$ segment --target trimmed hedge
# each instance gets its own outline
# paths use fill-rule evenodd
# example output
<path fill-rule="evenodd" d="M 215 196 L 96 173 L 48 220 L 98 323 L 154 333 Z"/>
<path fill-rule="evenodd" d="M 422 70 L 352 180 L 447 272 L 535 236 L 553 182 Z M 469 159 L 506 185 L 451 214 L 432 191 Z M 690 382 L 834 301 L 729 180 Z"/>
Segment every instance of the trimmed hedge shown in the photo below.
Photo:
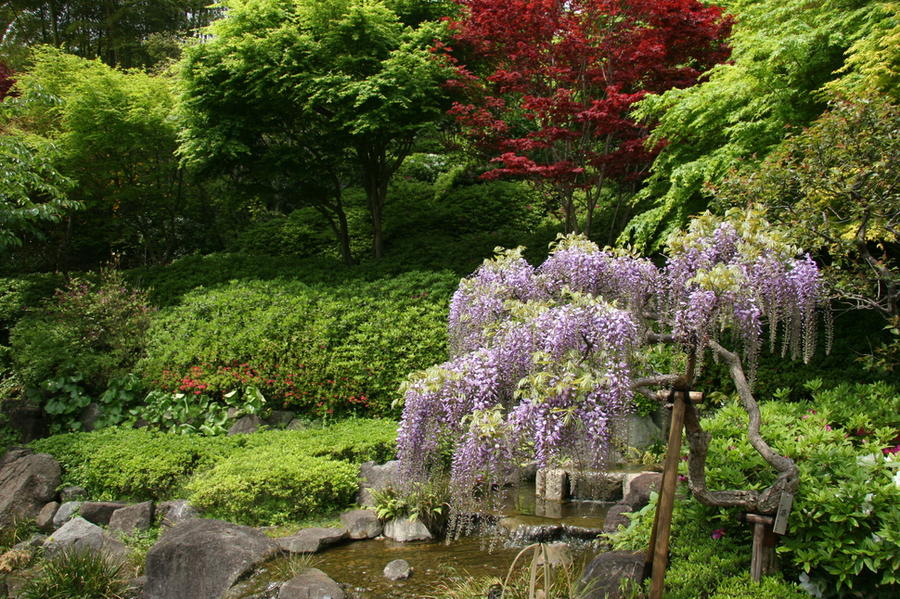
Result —
<path fill-rule="evenodd" d="M 265 431 L 253 434 L 218 437 L 179 435 L 139 429 L 110 428 L 94 432 L 57 435 L 30 443 L 33 450 L 52 454 L 63 465 L 63 484 L 83 486 L 92 499 L 142 501 L 187 497 L 210 515 L 244 523 L 269 524 L 283 523 L 322 510 L 344 507 L 351 502 L 356 490 L 359 463 L 370 460 L 385 461 L 395 454 L 396 422 L 384 420 L 352 419 L 321 428 L 293 431 Z"/>
<path fill-rule="evenodd" d="M 62 434 L 34 441 L 30 445 L 35 451 L 49 453 L 61 463 L 63 470 L 62 484 L 82 486 L 92 499 L 140 501 L 169 499 L 176 496 L 180 488 L 193 472 L 207 468 L 233 452 L 242 441 L 240 437 L 206 437 L 170 434 L 140 429 L 107 428 L 96 432 Z"/>
<path fill-rule="evenodd" d="M 359 467 L 355 464 L 304 455 L 292 447 L 279 445 L 267 445 L 240 452 L 221 462 L 211 469 L 194 477 L 187 487 L 190 501 L 206 515 L 248 525 L 271 524 L 277 525 L 297 520 L 318 512 L 340 508 L 351 503 L 357 491 Z"/>
<path fill-rule="evenodd" d="M 277 404 L 322 415 L 337 413 L 389 414 L 398 388 L 408 373 L 446 359 L 446 317 L 448 300 L 459 280 L 453 273 L 413 272 L 371 282 L 349 281 L 340 286 L 311 285 L 282 279 L 270 281 L 233 281 L 220 289 L 198 289 L 185 296 L 181 304 L 161 311 L 151 326 L 146 358 L 139 366 L 148 386 L 173 391 L 200 388 L 206 393 L 223 393 L 247 384 L 257 385 L 273 406 Z"/>

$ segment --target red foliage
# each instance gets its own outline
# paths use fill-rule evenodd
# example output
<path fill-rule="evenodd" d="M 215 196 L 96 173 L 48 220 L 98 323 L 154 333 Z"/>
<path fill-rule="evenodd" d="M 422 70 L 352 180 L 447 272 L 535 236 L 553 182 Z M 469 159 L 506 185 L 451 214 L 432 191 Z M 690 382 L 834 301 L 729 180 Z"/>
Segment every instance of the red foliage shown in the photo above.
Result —
<path fill-rule="evenodd" d="M 13 75 L 13 71 L 4 63 L 0 62 L 0 102 L 10 93 L 10 89 L 15 82 Z"/>
<path fill-rule="evenodd" d="M 656 151 L 643 147 L 648 131 L 646 125 L 635 122 L 629 115 L 632 105 L 647 94 L 694 84 L 701 72 L 729 57 L 729 49 L 722 43 L 730 31 L 731 19 L 722 15 L 721 9 L 690 0 L 456 0 L 463 8 L 461 19 L 453 22 L 454 48 L 443 47 L 458 64 L 458 76 L 448 84 L 463 90 L 466 100 L 456 102 L 451 110 L 469 138 L 499 166 L 484 176 L 518 175 L 551 183 L 563 197 L 579 188 L 595 194 L 608 179 L 626 181 L 640 178 Z"/>

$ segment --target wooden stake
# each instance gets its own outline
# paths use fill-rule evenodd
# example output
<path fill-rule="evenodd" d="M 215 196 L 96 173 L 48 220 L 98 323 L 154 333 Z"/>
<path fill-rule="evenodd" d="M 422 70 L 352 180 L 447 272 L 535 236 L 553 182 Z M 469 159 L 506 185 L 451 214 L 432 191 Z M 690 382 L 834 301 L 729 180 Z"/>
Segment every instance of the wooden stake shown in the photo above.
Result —
<path fill-rule="evenodd" d="M 650 599 L 662 599 L 664 588 L 664 578 L 667 565 L 670 533 L 677 478 L 677 471 L 681 448 L 686 398 L 684 392 L 674 391 L 671 425 L 669 433 L 666 459 L 651 539 L 645 564 L 645 570 L 652 569 Z"/>
<path fill-rule="evenodd" d="M 746 520 L 754 525 L 751 566 L 751 579 L 755 582 L 760 582 L 762 576 L 773 573 L 776 567 L 775 550 L 776 539 L 773 529 L 774 517 L 755 514 L 746 514 Z"/>

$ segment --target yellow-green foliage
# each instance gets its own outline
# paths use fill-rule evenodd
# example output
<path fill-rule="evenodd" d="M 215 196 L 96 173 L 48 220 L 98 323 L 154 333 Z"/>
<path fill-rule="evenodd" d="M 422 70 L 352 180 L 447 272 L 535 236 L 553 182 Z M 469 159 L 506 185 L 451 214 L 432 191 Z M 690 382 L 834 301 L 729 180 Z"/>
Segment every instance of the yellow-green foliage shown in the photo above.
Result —
<path fill-rule="evenodd" d="M 357 489 L 358 466 L 349 463 L 304 455 L 294 444 L 272 444 L 241 451 L 194 478 L 187 487 L 191 503 L 207 515 L 244 524 L 280 524 L 301 518 L 322 510 L 344 506 L 351 502 Z"/>
<path fill-rule="evenodd" d="M 159 500 L 175 496 L 179 487 L 191 473 L 208 467 L 232 452 L 240 441 L 239 437 L 208 437 L 169 434 L 141 429 L 134 430 L 109 428 L 94 432 L 61 434 L 35 441 L 30 445 L 34 450 L 51 454 L 61 463 L 64 472 L 63 484 L 83 486 L 92 499 Z"/>
<path fill-rule="evenodd" d="M 246 523 L 278 523 L 302 517 L 325 508 L 339 508 L 349 503 L 355 491 L 358 463 L 369 460 L 384 461 L 394 456 L 396 423 L 391 421 L 358 419 L 344 421 L 327 427 L 296 431 L 271 431 L 226 437 L 207 437 L 171 434 L 143 429 L 133 430 L 111 428 L 95 432 L 58 435 L 31 443 L 34 450 L 53 454 L 63 464 L 63 484 L 84 486 L 92 499 L 162 500 L 180 496 L 188 497 L 211 515 Z"/>

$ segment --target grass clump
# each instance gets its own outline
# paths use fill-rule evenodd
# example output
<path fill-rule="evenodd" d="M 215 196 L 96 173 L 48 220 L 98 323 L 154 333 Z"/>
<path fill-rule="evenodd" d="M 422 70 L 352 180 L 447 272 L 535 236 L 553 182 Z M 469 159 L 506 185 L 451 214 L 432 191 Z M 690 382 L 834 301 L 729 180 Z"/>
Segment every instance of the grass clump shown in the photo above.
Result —
<path fill-rule="evenodd" d="M 18 597 L 22 599 L 124 599 L 129 584 L 123 576 L 123 565 L 109 560 L 100 554 L 89 552 L 72 551 L 62 553 L 44 562 L 35 576 L 29 579 L 20 591 Z"/>

